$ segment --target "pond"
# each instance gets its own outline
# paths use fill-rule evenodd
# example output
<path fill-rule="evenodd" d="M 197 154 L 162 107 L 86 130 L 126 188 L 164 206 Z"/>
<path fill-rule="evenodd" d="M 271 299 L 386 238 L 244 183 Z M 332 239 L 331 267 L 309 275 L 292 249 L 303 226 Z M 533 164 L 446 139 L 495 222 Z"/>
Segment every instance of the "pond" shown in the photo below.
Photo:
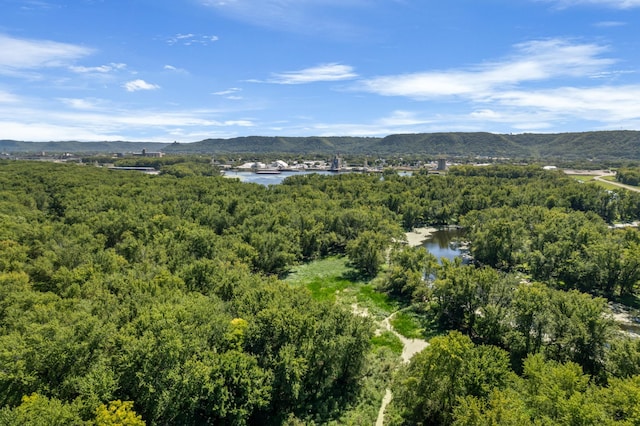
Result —
<path fill-rule="evenodd" d="M 464 255 L 469 252 L 460 243 L 464 241 L 464 229 L 458 228 L 447 228 L 435 231 L 423 242 L 423 246 L 438 259 L 445 258 L 452 262 L 457 257 L 463 257 L 463 263 L 468 263 L 469 259 Z"/>

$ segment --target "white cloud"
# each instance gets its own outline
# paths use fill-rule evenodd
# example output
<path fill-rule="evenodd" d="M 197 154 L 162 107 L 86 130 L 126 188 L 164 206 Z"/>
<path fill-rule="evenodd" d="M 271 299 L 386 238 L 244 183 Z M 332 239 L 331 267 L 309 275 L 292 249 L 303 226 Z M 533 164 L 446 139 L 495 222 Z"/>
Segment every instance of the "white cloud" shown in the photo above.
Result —
<path fill-rule="evenodd" d="M 212 95 L 224 96 L 231 95 L 239 92 L 243 89 L 233 87 L 222 91 L 213 92 Z"/>
<path fill-rule="evenodd" d="M 587 76 L 602 69 L 615 61 L 599 57 L 606 49 L 602 46 L 594 44 L 572 44 L 562 39 L 551 39 L 528 42 L 516 45 L 518 53 L 513 57 L 503 61 L 474 66 L 467 69 L 456 69 L 441 71 L 430 71 L 400 75 L 383 76 L 364 80 L 358 85 L 361 90 L 387 96 L 402 96 L 418 99 L 429 99 L 441 97 L 465 97 L 477 99 L 490 95 L 493 91 L 508 88 L 522 83 L 539 81 L 568 76 L 573 77 Z"/>
<path fill-rule="evenodd" d="M 126 64 L 120 63 L 112 63 L 104 65 L 91 67 L 79 66 L 70 66 L 69 69 L 74 72 L 83 74 L 86 73 L 108 73 L 114 71 L 123 70 L 127 68 Z"/>
<path fill-rule="evenodd" d="M 92 49 L 82 46 L 46 40 L 38 40 L 22 39 L 0 34 L 0 72 L 5 71 L 11 71 L 27 69 L 35 69 L 47 67 L 58 67 L 63 66 L 67 63 L 93 53 Z"/>
<path fill-rule="evenodd" d="M 603 22 L 598 22 L 594 24 L 595 27 L 602 28 L 613 28 L 617 27 L 626 26 L 627 24 L 626 22 L 618 21 L 601 21 Z"/>
<path fill-rule="evenodd" d="M 155 90 L 160 88 L 160 86 L 153 84 L 147 82 L 141 79 L 135 79 L 137 80 L 130 81 L 124 84 L 123 86 L 128 92 L 132 92 L 146 90 Z"/>
<path fill-rule="evenodd" d="M 13 94 L 12 93 L 0 90 L 0 103 L 14 103 L 19 102 L 19 98 Z"/>
<path fill-rule="evenodd" d="M 268 82 L 280 84 L 301 84 L 319 82 L 327 82 L 353 79 L 358 76 L 351 66 L 333 63 L 323 64 L 313 67 L 297 71 L 292 71 L 273 74 L 273 78 Z"/>
<path fill-rule="evenodd" d="M 0 127 L 5 138 L 10 139 L 28 141 L 52 141 L 69 140 L 92 141 L 115 140 L 123 140 L 127 139 L 121 134 L 113 133 L 101 133 L 95 129 L 69 124 L 44 123 L 40 122 L 30 123 L 4 120 L 0 120 Z"/>
<path fill-rule="evenodd" d="M 59 100 L 66 105 L 72 108 L 82 110 L 92 110 L 97 108 L 96 101 L 94 100 L 74 98 L 62 98 Z"/>
<path fill-rule="evenodd" d="M 180 68 L 173 66 L 174 65 L 166 64 L 168 65 L 164 65 L 163 69 L 166 71 L 167 71 L 178 74 L 189 75 L 190 73 L 186 69 Z"/>
<path fill-rule="evenodd" d="M 604 86 L 588 88 L 566 87 L 535 91 L 509 91 L 495 95 L 495 100 L 501 105 L 520 108 L 535 109 L 552 113 L 556 116 L 571 117 L 610 123 L 622 123 L 640 119 L 640 105 L 637 101 L 640 97 L 640 85 L 627 85 L 625 86 Z"/>
<path fill-rule="evenodd" d="M 222 137 L 236 136 L 242 130 L 256 125 L 252 119 L 238 115 L 230 110 L 196 109 L 167 110 L 122 108 L 104 99 L 59 98 L 50 103 L 45 99 L 24 99 L 18 104 L 0 102 L 0 138 L 38 141 L 61 140 L 82 140 L 86 141 L 109 140 L 140 140 L 163 141 L 183 140 L 193 141 L 214 135 Z"/>
<path fill-rule="evenodd" d="M 218 96 L 222 96 L 229 100 L 235 100 L 233 101 L 241 100 L 244 98 L 242 97 L 237 94 L 243 90 L 235 87 L 224 90 L 215 92 L 212 92 L 212 94 Z"/>
<path fill-rule="evenodd" d="M 214 35 L 198 35 L 189 33 L 187 34 L 177 34 L 168 38 L 167 40 L 167 44 L 172 45 L 180 44 L 185 46 L 196 45 L 207 45 L 215 42 L 219 40 L 219 37 Z"/>

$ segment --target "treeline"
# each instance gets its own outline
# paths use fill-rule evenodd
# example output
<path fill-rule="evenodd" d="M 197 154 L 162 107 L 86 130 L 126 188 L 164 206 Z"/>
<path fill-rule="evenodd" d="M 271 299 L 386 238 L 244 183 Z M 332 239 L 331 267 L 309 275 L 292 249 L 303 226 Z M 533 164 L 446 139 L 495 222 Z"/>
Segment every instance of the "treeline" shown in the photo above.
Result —
<path fill-rule="evenodd" d="M 612 323 L 603 315 L 604 300 L 535 284 L 523 284 L 515 273 L 524 273 L 560 289 L 580 288 L 581 270 L 572 286 L 573 263 L 563 260 L 564 254 L 588 264 L 617 243 L 629 256 L 619 274 L 601 278 L 586 290 L 605 295 L 635 294 L 638 282 L 624 281 L 640 238 L 636 231 L 616 232 L 607 229 L 607 222 L 640 218 L 640 194 L 611 192 L 536 167 L 458 168 L 446 176 L 383 174 L 300 175 L 286 179 L 282 185 L 267 187 L 215 176 L 167 173 L 157 176 L 110 171 L 96 167 L 25 162 L 0 162 L 0 408 L 0 424 L 19 425 L 34 417 L 60 419 L 59 424 L 117 424 L 125 420 L 153 424 L 334 424 L 372 418 L 361 412 L 370 382 L 384 371 L 377 360 L 387 355 L 371 352 L 372 322 L 338 306 L 313 300 L 308 292 L 290 288 L 280 280 L 293 265 L 332 254 L 347 255 L 362 277 L 379 276 L 382 289 L 402 300 L 416 302 L 421 315 L 437 322 L 442 330 L 459 330 L 471 340 L 455 335 L 443 337 L 398 375 L 393 388 L 397 398 L 390 418 L 411 425 L 431 407 L 438 408 L 433 421 L 462 419 L 462 408 L 469 406 L 469 416 L 490 415 L 506 392 L 519 407 L 530 404 L 521 390 L 530 364 L 576 371 L 576 386 L 567 378 L 570 390 L 582 393 L 587 372 L 603 391 L 628 375 L 638 373 L 622 361 L 638 358 L 638 348 L 628 345 L 614 351 Z M 452 264 L 438 267 L 424 251 L 402 248 L 403 231 L 416 226 L 463 223 L 470 230 L 473 251 L 486 268 Z M 424 386 L 444 380 L 446 393 L 413 393 L 431 359 L 448 339 L 457 339 L 449 358 L 469 361 L 424 377 Z M 536 251 L 555 262 L 566 261 L 564 268 L 546 267 Z M 486 379 L 459 374 L 479 369 L 492 376 Z M 523 230 L 510 234 L 507 219 L 516 221 Z M 482 249 L 483 233 L 496 248 Z M 612 282 L 610 293 L 597 287 Z M 591 242 L 595 244 L 593 259 L 588 258 Z M 537 241 L 534 230 L 547 231 Z M 532 387 L 529 395 L 544 395 Z M 559 230 L 548 229 L 557 220 Z M 540 353 L 547 361 L 535 361 Z"/>
<path fill-rule="evenodd" d="M 624 184 L 635 186 L 640 186 L 640 169 L 622 168 L 617 171 L 616 176 L 616 180 Z"/>

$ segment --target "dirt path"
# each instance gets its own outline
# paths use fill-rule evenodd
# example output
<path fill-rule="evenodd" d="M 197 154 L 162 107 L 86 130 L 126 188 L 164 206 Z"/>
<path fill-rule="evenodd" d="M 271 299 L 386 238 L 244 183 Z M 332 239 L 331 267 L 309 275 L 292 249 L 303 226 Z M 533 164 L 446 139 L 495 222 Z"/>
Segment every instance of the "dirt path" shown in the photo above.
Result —
<path fill-rule="evenodd" d="M 384 416 L 385 410 L 388 405 L 391 402 L 392 398 L 392 394 L 390 389 L 386 389 L 385 395 L 384 396 L 382 402 L 375 425 L 378 426 L 383 426 L 384 424 Z"/>
<path fill-rule="evenodd" d="M 428 342 L 422 339 L 410 339 L 403 336 L 394 330 L 390 323 L 390 321 L 396 313 L 395 312 L 381 322 L 383 328 L 393 333 L 400 339 L 403 344 L 403 349 L 402 356 L 403 362 L 408 363 L 413 356 L 421 351 L 428 346 Z"/>
<path fill-rule="evenodd" d="M 410 339 L 403 336 L 394 330 L 390 323 L 390 321 L 397 312 L 395 312 L 383 320 L 381 324 L 383 328 L 395 334 L 400 339 L 403 344 L 402 358 L 404 363 L 408 363 L 414 355 L 420 352 L 430 344 L 427 341 L 422 339 Z M 393 396 L 390 389 L 386 389 L 384 398 L 383 398 L 376 423 L 376 426 L 384 426 L 384 417 L 385 411 Z"/>

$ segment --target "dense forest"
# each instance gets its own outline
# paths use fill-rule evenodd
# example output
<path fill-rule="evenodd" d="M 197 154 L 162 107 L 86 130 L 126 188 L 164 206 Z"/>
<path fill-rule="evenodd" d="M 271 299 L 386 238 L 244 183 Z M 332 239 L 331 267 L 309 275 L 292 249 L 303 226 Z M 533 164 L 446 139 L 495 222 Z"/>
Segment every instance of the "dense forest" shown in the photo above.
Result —
<path fill-rule="evenodd" d="M 416 174 L 404 177 L 391 170 L 381 174 L 298 175 L 270 187 L 220 177 L 198 162 L 173 165 L 157 176 L 75 165 L 0 160 L 0 425 L 227 424 L 231 425 L 374 424 L 385 388 L 394 396 L 386 411 L 385 425 L 445 424 L 472 425 L 640 423 L 640 343 L 619 330 L 608 307 L 612 300 L 636 307 L 640 272 L 640 232 L 634 228 L 617 229 L 608 225 L 640 219 L 640 194 L 580 183 L 560 173 L 531 166 L 455 167 L 446 175 Z M 350 307 L 286 281 L 296 267 L 335 258 L 348 260 L 349 273 L 344 276 L 357 287 L 376 289 L 373 299 L 395 304 L 425 326 L 419 332 L 431 345 L 403 364 L 393 342 L 376 332 L 375 317 L 358 314 Z M 404 245 L 405 231 L 428 225 L 459 225 L 465 229 L 474 263 L 439 261 L 423 249 Z"/>
<path fill-rule="evenodd" d="M 476 157 L 568 161 L 582 160 L 615 161 L 640 160 L 640 131 L 598 131 L 592 132 L 549 134 L 498 134 L 482 132 L 468 132 L 398 134 L 381 137 L 276 137 L 254 136 L 223 139 L 208 139 L 197 142 L 163 144 L 157 143 L 105 142 L 27 142 L 0 140 L 0 151 L 7 153 L 34 152 L 55 152 L 116 153 L 139 152 L 144 148 L 169 154 L 191 154 L 296 155 L 329 157 L 335 155 L 382 157 L 402 156 L 435 158 L 441 156 L 464 158 Z"/>
<path fill-rule="evenodd" d="M 636 168 L 622 168 L 616 172 L 616 178 L 617 181 L 627 185 L 640 186 L 640 169 Z"/>

